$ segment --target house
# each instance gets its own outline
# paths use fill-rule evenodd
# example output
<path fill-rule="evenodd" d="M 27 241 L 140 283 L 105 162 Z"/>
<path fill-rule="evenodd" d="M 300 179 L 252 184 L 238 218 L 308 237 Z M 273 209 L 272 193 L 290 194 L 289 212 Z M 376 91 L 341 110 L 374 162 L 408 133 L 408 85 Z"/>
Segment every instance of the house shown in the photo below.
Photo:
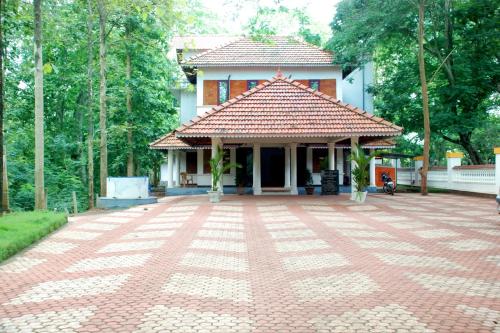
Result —
<path fill-rule="evenodd" d="M 165 176 L 168 188 L 179 186 L 181 182 L 181 173 L 186 173 L 197 186 L 209 186 L 211 182 L 209 161 L 218 145 L 227 150 L 227 159 L 242 165 L 241 172 L 247 186 L 252 186 L 254 194 L 258 195 L 270 189 L 297 195 L 299 187 L 304 185 L 306 169 L 312 171 L 314 184 L 319 185 L 321 168 L 338 169 L 341 183 L 349 183 L 351 166 L 347 159 L 351 147 L 358 143 L 366 148 L 374 149 L 394 145 L 390 139 L 401 134 L 401 128 L 353 105 L 344 103 L 342 70 L 332 54 L 316 47 L 290 37 L 272 36 L 259 41 L 245 36 L 228 40 L 220 46 L 207 45 L 206 41 L 197 46 L 191 46 L 188 53 L 182 48 L 177 50 L 177 58 L 190 86 L 184 85 L 177 93 L 180 99 L 180 117 L 183 124 L 171 133 L 167 133 L 151 144 L 151 148 L 168 152 Z M 235 185 L 236 169 L 231 169 L 221 182 L 225 186 Z M 184 48 L 185 39 L 180 41 L 180 46 Z"/>

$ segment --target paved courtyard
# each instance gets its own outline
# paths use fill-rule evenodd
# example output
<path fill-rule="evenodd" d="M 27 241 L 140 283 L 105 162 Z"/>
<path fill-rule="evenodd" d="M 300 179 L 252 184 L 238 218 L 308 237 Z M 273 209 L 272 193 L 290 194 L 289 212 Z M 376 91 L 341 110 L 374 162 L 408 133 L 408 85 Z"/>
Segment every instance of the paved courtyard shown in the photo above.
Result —
<path fill-rule="evenodd" d="M 205 196 L 171 197 L 156 205 L 72 218 L 69 225 L 0 266 L 0 332 L 338 332 L 500 332 L 500 219 L 492 199 L 436 194 L 424 198 L 417 194 L 399 194 L 395 196 L 370 195 L 365 205 L 355 205 L 344 195 L 337 197 L 276 197 L 226 196 L 221 204 L 211 205 Z"/>

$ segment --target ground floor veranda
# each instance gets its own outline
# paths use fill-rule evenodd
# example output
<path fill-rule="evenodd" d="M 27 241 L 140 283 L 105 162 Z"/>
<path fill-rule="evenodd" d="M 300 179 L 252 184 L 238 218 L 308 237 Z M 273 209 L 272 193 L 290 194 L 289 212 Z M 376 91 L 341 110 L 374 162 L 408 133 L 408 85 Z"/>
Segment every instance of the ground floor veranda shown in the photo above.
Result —
<path fill-rule="evenodd" d="M 241 168 L 240 173 L 241 182 L 236 185 L 236 176 L 237 170 L 234 166 L 224 176 L 221 182 L 221 188 L 239 186 L 251 188 L 253 195 L 260 195 L 264 193 L 299 194 L 299 188 L 306 185 L 306 169 L 311 172 L 314 187 L 319 186 L 321 182 L 321 169 L 339 170 L 339 183 L 344 191 L 349 191 L 354 184 L 351 180 L 352 163 L 349 158 L 352 148 L 359 143 L 359 138 L 354 137 L 349 139 L 343 138 L 329 143 L 295 142 L 281 142 L 270 140 L 262 140 L 258 142 L 244 143 L 221 139 L 212 139 L 212 145 L 201 145 L 187 149 L 169 149 L 166 153 L 166 163 L 162 164 L 161 179 L 167 188 L 184 187 L 208 187 L 212 183 L 209 162 L 218 145 L 225 150 L 226 162 L 239 164 Z M 375 188 L 375 166 L 377 162 L 374 158 L 370 165 L 370 187 Z M 363 144 L 362 147 L 372 151 L 377 148 L 388 147 L 374 144 Z"/>

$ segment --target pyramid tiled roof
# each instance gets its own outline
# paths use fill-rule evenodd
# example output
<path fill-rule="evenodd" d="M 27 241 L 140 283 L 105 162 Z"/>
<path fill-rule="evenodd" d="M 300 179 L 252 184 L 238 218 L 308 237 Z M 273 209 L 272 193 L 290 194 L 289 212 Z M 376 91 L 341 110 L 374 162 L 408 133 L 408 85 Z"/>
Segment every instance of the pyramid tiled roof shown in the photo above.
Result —
<path fill-rule="evenodd" d="M 210 111 L 177 129 L 176 134 L 177 138 L 211 137 L 241 138 L 248 137 L 310 137 L 338 137 L 363 136 L 384 138 L 401 135 L 402 128 L 350 105 L 342 103 L 334 98 L 311 89 L 293 80 L 278 76 L 214 108 Z"/>
<path fill-rule="evenodd" d="M 217 48 L 212 49 L 197 55 L 180 64 L 184 66 L 200 66 L 204 67 L 217 66 L 272 66 L 332 66 L 334 61 L 332 54 L 315 46 L 295 39 L 291 37 L 277 36 L 270 36 L 260 40 L 256 40 L 249 37 L 244 37 Z"/>

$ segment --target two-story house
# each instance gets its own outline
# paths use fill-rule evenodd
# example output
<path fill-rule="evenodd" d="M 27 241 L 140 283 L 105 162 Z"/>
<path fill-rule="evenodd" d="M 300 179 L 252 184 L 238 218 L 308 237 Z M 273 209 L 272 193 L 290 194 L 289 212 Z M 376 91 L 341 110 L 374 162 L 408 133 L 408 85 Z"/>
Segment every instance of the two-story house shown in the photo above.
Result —
<path fill-rule="evenodd" d="M 355 106 L 343 103 L 343 86 L 347 83 L 343 80 L 341 68 L 331 53 L 290 37 L 271 36 L 259 41 L 246 37 L 223 37 L 223 45 L 215 46 L 218 38 L 214 37 L 197 42 L 197 38 L 186 38 L 178 40 L 177 53 L 179 63 L 187 79 L 191 85 L 177 91 L 177 95 L 180 100 L 180 117 L 182 125 L 151 144 L 151 148 L 168 151 L 165 178 L 168 187 L 180 186 L 182 173 L 199 186 L 209 186 L 211 182 L 209 161 L 217 145 L 227 149 L 227 158 L 242 165 L 241 172 L 247 186 L 251 186 L 255 195 L 269 190 L 298 194 L 298 187 L 304 186 L 306 169 L 312 172 L 314 183 L 319 185 L 321 168 L 339 169 L 341 183 L 349 182 L 351 166 L 347 158 L 351 147 L 358 143 L 367 148 L 377 148 L 390 145 L 390 138 L 401 134 L 401 128 Z M 236 169 L 232 169 L 223 179 L 223 186 L 235 185 Z M 352 79 L 350 80 L 350 99 L 354 99 Z"/>

